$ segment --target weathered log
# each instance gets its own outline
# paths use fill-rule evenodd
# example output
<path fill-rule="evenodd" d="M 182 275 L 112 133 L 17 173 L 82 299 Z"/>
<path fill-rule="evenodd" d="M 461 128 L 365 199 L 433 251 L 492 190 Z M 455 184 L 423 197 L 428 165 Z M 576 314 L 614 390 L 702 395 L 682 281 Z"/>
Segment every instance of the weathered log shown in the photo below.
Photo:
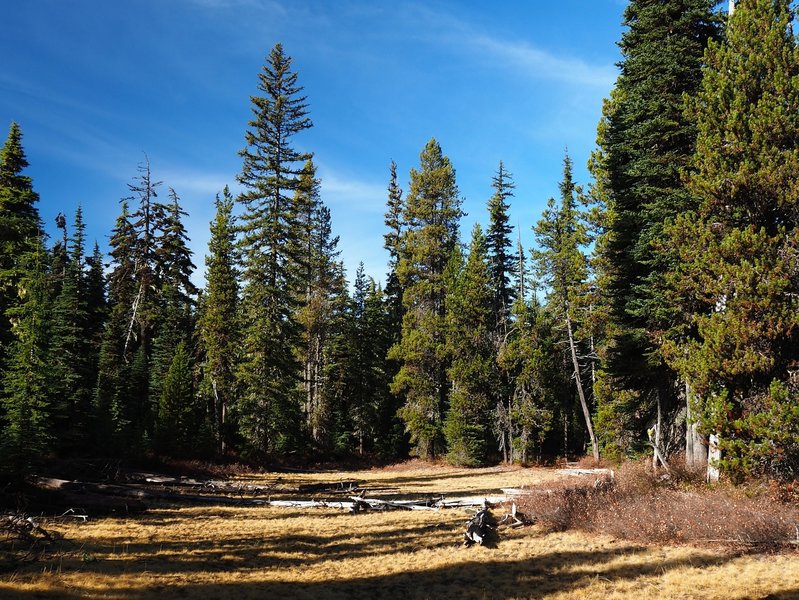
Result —
<path fill-rule="evenodd" d="M 351 493 L 355 491 L 359 488 L 360 482 L 353 480 L 346 480 L 348 481 L 328 482 L 305 484 L 300 484 L 296 489 L 297 492 L 302 493 L 329 492 L 334 493 Z"/>

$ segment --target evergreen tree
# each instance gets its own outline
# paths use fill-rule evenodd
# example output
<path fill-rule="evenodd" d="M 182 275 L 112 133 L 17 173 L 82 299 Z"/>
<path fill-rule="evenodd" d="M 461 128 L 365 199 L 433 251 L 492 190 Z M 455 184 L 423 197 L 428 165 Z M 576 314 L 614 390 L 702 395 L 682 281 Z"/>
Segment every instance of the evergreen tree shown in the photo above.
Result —
<path fill-rule="evenodd" d="M 420 155 L 420 170 L 412 169 L 410 173 L 410 190 L 404 207 L 403 221 L 409 225 L 402 235 L 400 256 L 397 270 L 399 282 L 403 290 L 403 305 L 404 311 L 401 341 L 391 348 L 390 357 L 403 362 L 392 384 L 392 392 L 405 394 L 405 403 L 400 412 L 418 456 L 433 457 L 441 454 L 444 448 L 442 427 L 448 400 L 448 390 L 445 334 L 445 269 L 458 240 L 458 223 L 462 214 L 454 169 L 436 141 L 431 138 Z"/>
<path fill-rule="evenodd" d="M 606 231 L 596 250 L 602 253 L 600 283 L 606 288 L 599 299 L 608 301 L 612 325 L 607 331 L 611 337 L 609 348 L 603 352 L 607 374 L 617 397 L 602 398 L 606 406 L 616 404 L 620 409 L 612 419 L 625 421 L 640 446 L 645 440 L 647 427 L 661 410 L 672 415 L 680 407 L 676 377 L 659 352 L 661 333 L 672 319 L 670 304 L 663 299 L 663 278 L 674 266 L 670 256 L 656 249 L 662 245 L 664 222 L 696 206 L 696 200 L 682 182 L 681 173 L 688 165 L 695 145 L 696 129 L 694 120 L 683 115 L 684 96 L 695 94 L 700 84 L 704 50 L 709 41 L 719 36 L 719 21 L 713 11 L 715 0 L 632 0 L 623 12 L 626 29 L 619 44 L 622 54 L 621 71 L 610 101 L 606 102 L 598 138 L 601 153 L 592 163 L 595 178 L 601 183 L 596 190 L 607 206 Z"/>
<path fill-rule="evenodd" d="M 705 431 L 720 435 L 719 445 L 725 457 L 722 464 L 736 477 L 754 473 L 792 480 L 799 465 L 799 453 L 790 436 L 799 429 L 794 400 L 797 391 L 790 371 L 796 363 L 799 322 L 796 299 L 799 282 L 795 266 L 799 239 L 797 204 L 799 185 L 799 57 L 792 27 L 793 13 L 788 0 L 751 0 L 739 3 L 729 23 L 725 43 L 710 43 L 702 86 L 691 106 L 699 131 L 688 188 L 701 199 L 697 212 L 679 217 L 671 227 L 668 246 L 676 248 L 680 266 L 669 276 L 668 301 L 679 310 L 679 317 L 668 332 L 665 356 L 689 386 L 697 412 L 704 416 Z"/>
<path fill-rule="evenodd" d="M 491 411 L 495 404 L 492 392 L 497 389 L 497 375 L 493 334 L 493 318 L 492 306 L 495 299 L 491 284 L 491 274 L 487 265 L 486 240 L 479 225 L 474 225 L 468 258 L 446 300 L 447 312 L 447 343 L 451 362 L 448 373 L 452 386 L 444 427 L 448 450 L 448 460 L 454 465 L 478 465 L 487 463 L 492 422 Z"/>
<path fill-rule="evenodd" d="M 564 330 L 563 339 L 571 362 L 572 372 L 594 458 L 599 460 L 599 449 L 593 429 L 591 414 L 583 383 L 583 371 L 578 350 L 580 314 L 588 273 L 588 261 L 583 251 L 590 241 L 584 215 L 577 202 L 585 201 L 581 191 L 572 179 L 572 161 L 567 154 L 564 159 L 563 179 L 560 184 L 561 197 L 559 206 L 551 197 L 543 215 L 534 228 L 540 250 L 534 250 L 534 257 L 537 264 L 537 273 L 548 289 L 548 303 L 563 325 Z"/>
<path fill-rule="evenodd" d="M 401 361 L 397 359 L 387 358 L 389 348 L 401 341 L 403 316 L 403 291 L 397 271 L 402 249 L 403 235 L 407 227 L 404 221 L 405 205 L 403 199 L 403 192 L 397 181 L 397 164 L 392 160 L 390 167 L 390 173 L 385 224 L 388 230 L 384 237 L 384 246 L 389 253 L 389 267 L 383 301 L 386 318 L 385 331 L 386 338 L 380 338 L 387 342 L 385 355 L 385 373 L 388 381 L 393 381 L 400 369 Z M 378 450 L 384 457 L 397 458 L 407 456 L 407 441 L 398 412 L 405 402 L 404 394 L 398 392 L 388 396 L 378 412 Z"/>
<path fill-rule="evenodd" d="M 295 199 L 295 205 L 300 215 L 300 231 L 295 241 L 301 247 L 297 261 L 302 268 L 298 294 L 304 299 L 296 315 L 297 322 L 302 326 L 301 343 L 297 353 L 303 366 L 303 390 L 305 397 L 305 412 L 308 429 L 314 442 L 321 447 L 331 447 L 336 427 L 333 420 L 340 394 L 331 391 L 328 379 L 331 359 L 330 346 L 338 336 L 342 345 L 345 335 L 343 329 L 346 309 L 349 302 L 342 265 L 339 260 L 338 237 L 333 235 L 329 209 L 323 205 L 319 196 L 319 184 L 312 161 L 307 161 Z"/>
<path fill-rule="evenodd" d="M 95 397 L 96 439 L 99 450 L 112 452 L 122 449 L 132 451 L 136 443 L 133 425 L 137 418 L 135 397 L 133 397 L 130 370 L 133 353 L 128 353 L 127 346 L 133 332 L 133 322 L 131 317 L 138 293 L 135 279 L 137 268 L 135 249 L 136 243 L 136 233 L 132 224 L 127 201 L 122 201 L 121 213 L 117 218 L 109 240 L 112 267 L 108 280 L 108 318 L 103 332 L 98 364 L 98 379 Z"/>
<path fill-rule="evenodd" d="M 506 171 L 501 161 L 496 174 L 491 181 L 495 192 L 488 201 L 489 223 L 486 239 L 490 275 L 494 298 L 492 305 L 496 323 L 496 333 L 498 337 L 506 334 L 515 296 L 515 290 L 511 283 L 512 274 L 516 272 L 518 259 L 511 250 L 512 244 L 510 236 L 514 229 L 509 223 L 509 200 L 513 195 L 514 185 L 511 174 Z"/>
<path fill-rule="evenodd" d="M 199 324 L 199 331 L 205 353 L 204 377 L 208 383 L 213 400 L 214 430 L 217 442 L 217 454 L 224 454 L 230 443 L 232 431 L 227 425 L 229 412 L 236 399 L 235 369 L 238 358 L 240 328 L 238 320 L 238 284 L 237 255 L 235 245 L 235 218 L 233 214 L 233 199 L 226 185 L 221 198 L 216 196 L 216 217 L 211 223 L 211 236 L 209 242 L 209 253 L 206 257 L 206 279 L 205 304 Z"/>
<path fill-rule="evenodd" d="M 20 305 L 18 286 L 25 274 L 21 261 L 27 252 L 37 251 L 42 233 L 42 227 L 37 207 L 38 195 L 33 189 L 32 179 L 22 173 L 29 166 L 22 144 L 22 134 L 18 123 L 12 123 L 6 140 L 0 151 L 0 369 L 2 369 L 10 345 L 14 339 L 11 323 L 7 311 Z"/>
<path fill-rule="evenodd" d="M 91 400 L 96 376 L 94 365 L 96 358 L 92 344 L 93 340 L 89 318 L 87 281 L 84 266 L 85 227 L 82 216 L 82 210 L 78 206 L 69 248 L 69 255 L 59 293 L 54 302 L 52 318 L 52 369 L 54 373 L 55 387 L 51 390 L 54 400 L 54 416 L 57 420 L 56 429 L 61 447 L 67 450 L 81 449 L 86 450 L 91 426 L 92 412 Z"/>
<path fill-rule="evenodd" d="M 10 470 L 13 476 L 23 476 L 32 465 L 52 449 L 53 431 L 53 413 L 51 389 L 53 381 L 50 365 L 50 302 L 51 294 L 48 285 L 46 252 L 40 238 L 39 243 L 17 260 L 15 267 L 19 276 L 20 304 L 9 310 L 9 315 L 14 322 L 14 342 L 9 353 L 8 367 L 3 375 L 2 384 L 3 392 L 2 403 L 5 415 L 5 423 L 0 450 L 0 466 Z"/>
<path fill-rule="evenodd" d="M 245 190 L 238 199 L 243 206 L 241 245 L 244 283 L 241 307 L 244 322 L 243 359 L 239 369 L 240 392 L 239 417 L 242 433 L 253 453 L 271 454 L 297 448 L 300 439 L 301 417 L 298 376 L 301 371 L 295 352 L 300 343 L 300 328 L 296 322 L 298 267 L 288 242 L 297 229 L 297 213 L 293 200 L 309 155 L 294 149 L 291 144 L 294 136 L 312 126 L 301 87 L 297 85 L 297 73 L 291 71 L 291 61 L 279 43 L 273 48 L 259 77 L 258 89 L 264 95 L 252 97 L 253 118 L 245 137 L 247 145 L 240 153 L 243 159 L 242 171 L 238 178 Z"/>
<path fill-rule="evenodd" d="M 181 342 L 189 346 L 194 327 L 194 317 L 195 297 L 198 291 L 190 279 L 195 267 L 191 259 L 192 253 L 188 246 L 189 239 L 181 219 L 187 214 L 181 209 L 177 195 L 171 187 L 169 191 L 170 203 L 165 207 L 161 221 L 155 223 L 153 246 L 154 276 L 161 286 L 156 298 L 159 317 L 151 350 L 150 381 L 149 396 L 152 404 L 157 404 L 162 395 L 161 390 L 166 373 L 170 366 L 178 346 Z M 157 406 L 153 406 L 153 411 L 157 412 Z"/>
<path fill-rule="evenodd" d="M 535 300 L 529 303 L 521 295 L 516 298 L 513 308 L 512 328 L 509 332 L 508 343 L 502 346 L 498 358 L 498 363 L 503 373 L 510 380 L 511 392 L 506 398 L 498 400 L 494 430 L 498 438 L 505 462 L 512 464 L 518 460 L 527 464 L 531 451 L 538 447 L 540 457 L 544 442 L 552 427 L 554 416 L 555 395 L 552 391 L 560 387 L 561 379 L 558 375 L 557 352 L 554 344 L 552 316 Z"/>
<path fill-rule="evenodd" d="M 203 408 L 197 404 L 193 388 L 193 377 L 190 357 L 185 344 L 182 340 L 178 343 L 168 369 L 163 379 L 158 407 L 156 436 L 157 434 L 157 445 L 162 451 L 176 455 L 196 455 L 201 447 L 204 416 Z"/>

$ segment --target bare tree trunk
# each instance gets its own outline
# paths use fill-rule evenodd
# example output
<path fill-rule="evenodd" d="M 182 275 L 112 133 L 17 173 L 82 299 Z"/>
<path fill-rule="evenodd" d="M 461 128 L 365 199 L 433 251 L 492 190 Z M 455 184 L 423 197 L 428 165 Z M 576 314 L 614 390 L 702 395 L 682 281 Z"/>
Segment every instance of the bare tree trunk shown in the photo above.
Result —
<path fill-rule="evenodd" d="M 592 447 L 592 453 L 595 460 L 599 460 L 599 453 L 598 444 L 593 430 L 591 418 L 584 392 L 580 375 L 579 362 L 578 360 L 572 331 L 571 320 L 567 310 L 566 315 L 566 323 L 569 343 L 578 393 Z"/>
<path fill-rule="evenodd" d="M 707 482 L 711 483 L 719 481 L 719 462 L 721 458 L 721 452 L 718 445 L 719 439 L 719 435 L 715 433 L 709 436 L 708 451 L 708 456 L 706 478 Z"/>
<path fill-rule="evenodd" d="M 657 415 L 655 427 L 648 431 L 649 440 L 653 448 L 653 454 L 652 463 L 653 469 L 657 469 L 659 464 L 668 472 L 671 471 L 661 448 L 662 430 L 662 406 L 660 393 L 658 394 L 656 403 L 657 409 Z"/>
<path fill-rule="evenodd" d="M 686 465 L 690 468 L 698 468 L 706 464 L 707 458 L 707 444 L 704 437 L 699 432 L 696 417 L 692 409 L 693 400 L 689 385 L 686 381 L 685 386 L 686 408 Z"/>

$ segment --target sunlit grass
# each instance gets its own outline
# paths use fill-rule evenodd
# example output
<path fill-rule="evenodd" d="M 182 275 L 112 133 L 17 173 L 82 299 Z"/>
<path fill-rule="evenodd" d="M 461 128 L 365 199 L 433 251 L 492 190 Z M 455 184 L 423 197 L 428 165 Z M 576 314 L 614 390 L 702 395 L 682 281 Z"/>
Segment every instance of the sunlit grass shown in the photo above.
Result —
<path fill-rule="evenodd" d="M 137 517 L 102 519 L 57 527 L 75 546 L 66 546 L 64 554 L 0 576 L 0 598 L 194 598 L 202 600 L 244 598 L 540 598 L 745 598 L 799 594 L 799 555 L 738 555 L 718 549 L 681 546 L 648 546 L 574 532 L 546 533 L 536 527 L 503 531 L 496 548 L 461 546 L 467 512 L 460 510 L 350 514 L 342 510 L 218 507 L 184 508 L 161 507 Z M 552 472 L 529 469 L 468 471 L 443 467 L 280 477 L 308 482 L 353 479 L 417 494 L 460 493 L 474 494 L 541 481 L 556 476 Z"/>

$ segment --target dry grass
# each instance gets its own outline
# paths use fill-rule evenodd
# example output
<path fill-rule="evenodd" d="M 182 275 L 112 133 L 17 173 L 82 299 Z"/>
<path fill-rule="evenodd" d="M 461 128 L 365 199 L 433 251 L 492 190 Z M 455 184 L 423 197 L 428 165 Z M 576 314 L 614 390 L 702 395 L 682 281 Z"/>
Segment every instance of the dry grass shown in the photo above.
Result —
<path fill-rule="evenodd" d="M 344 598 L 704 598 L 798 597 L 799 593 L 799 556 L 750 554 L 682 546 L 651 546 L 572 531 L 548 533 L 537 526 L 503 531 L 496 548 L 463 548 L 460 543 L 467 514 L 462 510 L 355 514 L 329 509 L 305 511 L 269 508 L 179 508 L 161 507 L 135 518 L 114 518 L 60 526 L 62 533 L 76 544 L 61 555 L 0 577 L 0 598 L 201 598 L 205 600 L 243 598 L 305 598 L 318 600 Z M 423 494 L 470 495 L 554 479 L 555 472 L 532 469 L 465 469 L 416 467 L 319 475 L 280 475 L 281 481 L 306 482 L 340 479 L 358 479 L 374 487 L 395 488 L 400 495 Z M 264 481 L 279 477 L 266 475 Z"/>
<path fill-rule="evenodd" d="M 521 503 L 523 509 L 538 516 L 540 525 L 549 530 L 579 529 L 644 543 L 684 543 L 720 545 L 775 550 L 799 543 L 799 510 L 795 503 L 786 503 L 775 498 L 775 491 L 770 489 L 738 488 L 705 485 L 701 474 L 672 470 L 670 477 L 664 478 L 662 472 L 654 472 L 645 462 L 623 464 L 612 483 L 608 478 L 597 480 L 566 480 L 550 483 L 533 490 Z"/>

